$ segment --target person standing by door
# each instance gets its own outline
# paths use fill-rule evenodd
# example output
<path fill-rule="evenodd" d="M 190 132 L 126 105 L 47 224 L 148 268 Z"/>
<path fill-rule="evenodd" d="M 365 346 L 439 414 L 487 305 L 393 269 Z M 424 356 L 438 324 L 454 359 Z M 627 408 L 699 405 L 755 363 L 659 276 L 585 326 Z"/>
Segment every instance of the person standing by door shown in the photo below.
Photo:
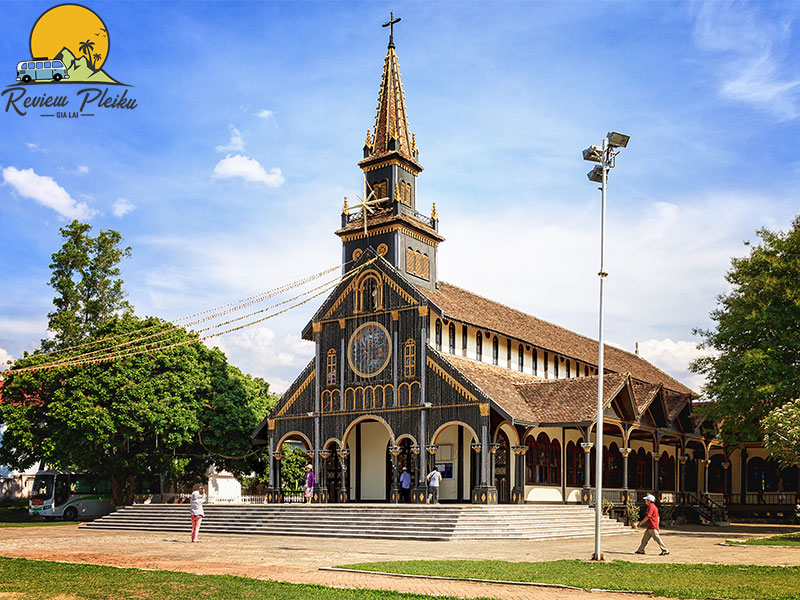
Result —
<path fill-rule="evenodd" d="M 399 481 L 400 483 L 400 498 L 401 502 L 406 503 L 410 503 L 410 498 L 411 476 L 406 467 L 402 467 L 402 470 Z"/>
<path fill-rule="evenodd" d="M 439 504 L 439 487 L 441 479 L 441 473 L 438 471 L 438 467 L 434 466 L 433 470 L 428 474 L 426 478 L 429 484 L 429 493 L 426 504 Z"/>
<path fill-rule="evenodd" d="M 312 465 L 308 464 L 306 467 L 306 474 L 304 480 L 304 488 L 305 504 L 311 504 L 312 500 L 314 485 L 314 475 Z"/>

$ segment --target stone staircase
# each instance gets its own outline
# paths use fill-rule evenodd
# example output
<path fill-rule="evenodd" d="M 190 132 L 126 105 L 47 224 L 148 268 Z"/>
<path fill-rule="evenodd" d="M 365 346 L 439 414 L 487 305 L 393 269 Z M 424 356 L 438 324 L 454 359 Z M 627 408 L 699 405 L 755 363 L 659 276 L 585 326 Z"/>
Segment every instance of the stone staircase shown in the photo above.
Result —
<path fill-rule="evenodd" d="M 490 539 L 550 539 L 594 536 L 594 509 L 584 505 L 502 505 L 496 506 L 452 505 L 336 504 L 297 505 L 287 504 L 243 505 L 206 505 L 202 533 L 277 535 L 422 540 Z M 189 505 L 150 504 L 130 506 L 86 524 L 87 529 L 121 529 L 125 530 L 190 532 Z M 634 533 L 633 529 L 603 516 L 601 530 L 604 535 Z"/>

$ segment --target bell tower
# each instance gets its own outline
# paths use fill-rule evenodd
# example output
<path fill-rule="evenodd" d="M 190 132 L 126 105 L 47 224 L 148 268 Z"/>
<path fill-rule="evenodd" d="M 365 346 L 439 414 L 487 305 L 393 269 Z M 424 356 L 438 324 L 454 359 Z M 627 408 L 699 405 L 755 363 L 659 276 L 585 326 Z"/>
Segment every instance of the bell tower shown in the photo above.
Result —
<path fill-rule="evenodd" d="M 410 133 L 398 60 L 393 39 L 393 26 L 401 21 L 390 13 L 390 20 L 382 26 L 391 28 L 379 91 L 377 111 L 374 128 L 367 131 L 362 160 L 358 164 L 363 172 L 363 201 L 350 207 L 346 198 L 342 214 L 342 227 L 336 232 L 343 241 L 343 258 L 345 273 L 366 248 L 371 247 L 416 284 L 429 289 L 435 289 L 437 280 L 436 248 L 444 239 L 438 232 L 438 215 L 434 204 L 429 218 L 417 211 L 417 178 L 423 169 L 419 162 L 419 151 L 414 133 Z"/>

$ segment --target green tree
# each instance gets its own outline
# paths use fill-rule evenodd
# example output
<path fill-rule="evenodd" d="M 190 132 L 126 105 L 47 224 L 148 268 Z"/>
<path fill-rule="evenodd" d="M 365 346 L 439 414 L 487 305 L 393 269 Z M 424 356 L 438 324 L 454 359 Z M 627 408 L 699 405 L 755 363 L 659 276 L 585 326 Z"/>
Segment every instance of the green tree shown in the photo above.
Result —
<path fill-rule="evenodd" d="M 765 446 L 772 456 L 778 459 L 780 463 L 787 467 L 800 464 L 800 397 L 773 410 L 763 419 L 762 424 L 764 432 L 764 442 Z"/>
<path fill-rule="evenodd" d="M 76 345 L 96 334 L 98 327 L 115 314 L 131 312 L 133 308 L 124 299 L 125 295 L 118 265 L 123 258 L 130 256 L 130 247 L 121 248 L 122 235 L 115 230 L 101 230 L 97 236 L 92 238 L 90 225 L 75 220 L 67 226 L 59 229 L 64 242 L 59 251 L 52 255 L 50 286 L 58 293 L 53 300 L 55 310 L 48 315 L 48 327 L 55 335 L 55 339 L 42 341 L 43 349 L 63 348 Z"/>
<path fill-rule="evenodd" d="M 692 371 L 706 375 L 707 383 L 704 390 L 711 401 L 705 406 L 704 415 L 719 426 L 723 441 L 733 445 L 762 439 L 762 422 L 771 411 L 800 396 L 800 217 L 796 217 L 789 231 L 782 233 L 762 229 L 757 232 L 762 242 L 750 248 L 749 256 L 732 259 L 732 269 L 725 275 L 732 291 L 718 297 L 718 306 L 710 315 L 716 326 L 713 330 L 696 330 L 704 339 L 702 347 L 713 350 L 711 355 L 697 360 L 691 365 Z"/>
<path fill-rule="evenodd" d="M 259 454 L 252 454 L 251 433 L 275 402 L 265 382 L 251 378 L 229 365 L 222 351 L 205 347 L 192 335 L 155 318 L 139 319 L 127 313 L 107 321 L 97 329 L 103 346 L 109 347 L 145 328 L 162 328 L 168 343 L 190 342 L 183 345 L 96 364 L 16 373 L 15 370 L 53 360 L 39 353 L 18 361 L 13 370 L 7 371 L 0 408 L 0 421 L 7 426 L 0 452 L 0 463 L 23 469 L 40 459 L 57 468 L 77 468 L 92 471 L 111 479 L 116 504 L 131 504 L 138 478 L 160 474 L 198 479 L 212 462 L 239 475 L 265 468 Z"/>
<path fill-rule="evenodd" d="M 281 451 L 283 456 L 280 462 L 281 478 L 281 483 L 287 490 L 300 490 L 305 475 L 308 459 L 306 451 L 302 448 L 294 447 L 288 444 L 283 444 Z"/>

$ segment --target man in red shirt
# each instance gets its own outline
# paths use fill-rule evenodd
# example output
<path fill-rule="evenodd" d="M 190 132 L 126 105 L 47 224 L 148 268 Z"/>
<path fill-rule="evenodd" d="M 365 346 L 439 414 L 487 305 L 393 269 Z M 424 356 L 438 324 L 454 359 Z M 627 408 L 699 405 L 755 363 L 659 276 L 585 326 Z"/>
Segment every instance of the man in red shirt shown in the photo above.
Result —
<path fill-rule="evenodd" d="M 646 530 L 644 534 L 639 547 L 636 551 L 636 554 L 645 554 L 645 547 L 652 537 L 661 549 L 660 555 L 669 555 L 670 553 L 661 539 L 659 531 L 659 512 L 655 502 L 655 497 L 649 494 L 644 497 L 647 507 L 645 517 L 637 525 L 637 529 L 646 523 Z"/>

